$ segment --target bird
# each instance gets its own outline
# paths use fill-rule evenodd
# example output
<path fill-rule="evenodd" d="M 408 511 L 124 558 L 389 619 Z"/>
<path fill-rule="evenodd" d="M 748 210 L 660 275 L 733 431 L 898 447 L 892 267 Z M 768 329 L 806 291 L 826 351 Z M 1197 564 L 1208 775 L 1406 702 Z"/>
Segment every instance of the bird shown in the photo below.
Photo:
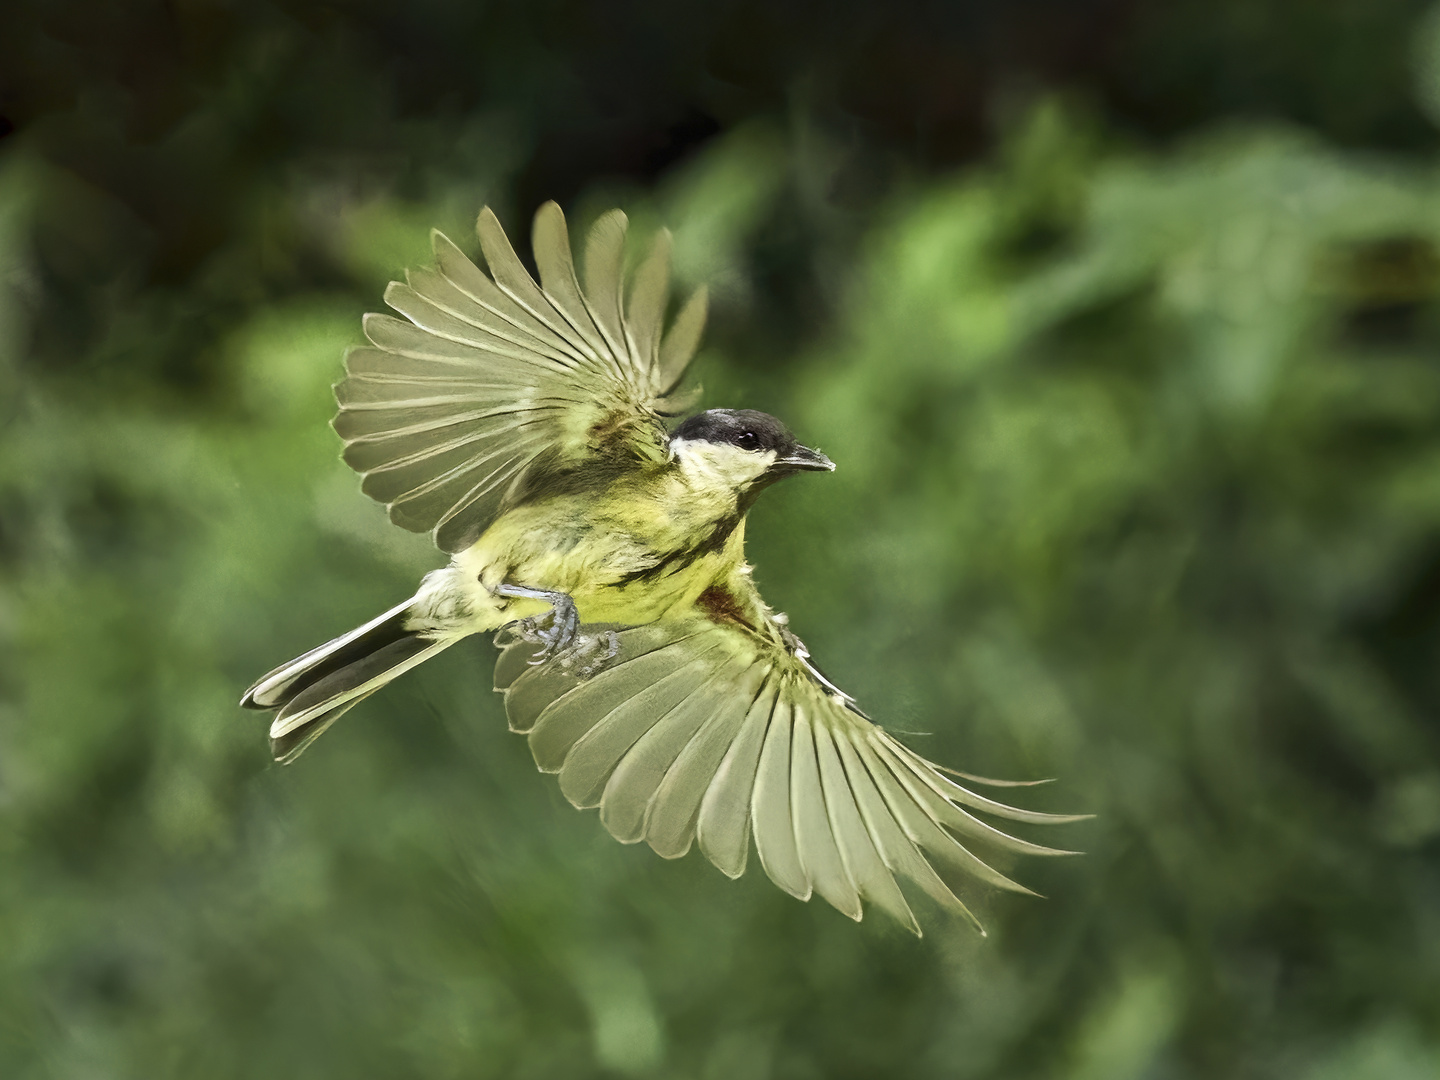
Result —
<path fill-rule="evenodd" d="M 752 841 L 764 871 L 780 889 L 804 901 L 816 894 L 857 922 L 868 904 L 922 933 L 901 881 L 984 933 L 984 927 L 952 887 L 965 875 L 1001 889 L 1030 893 L 971 849 L 1015 855 L 1074 855 L 1013 836 L 985 818 L 1054 825 L 1086 818 L 1024 810 L 973 790 L 1046 781 L 991 781 L 930 763 L 873 720 L 820 669 L 786 619 L 762 600 L 743 550 L 746 516 L 761 491 L 790 476 L 836 468 L 774 417 L 755 410 L 710 409 L 680 420 L 697 402 L 681 385 L 701 339 L 708 303 L 703 285 L 669 316 L 672 235 L 659 229 L 643 251 L 633 252 L 623 211 L 603 213 L 588 231 L 578 272 L 563 211 L 549 201 L 533 217 L 533 278 L 488 206 L 475 225 L 486 273 L 439 230 L 431 230 L 434 263 L 388 285 L 383 300 L 397 315 L 367 314 L 362 325 L 368 344 L 348 351 L 333 426 L 365 494 L 385 505 L 393 524 L 430 535 L 451 561 L 424 576 L 415 594 L 372 620 L 267 673 L 243 694 L 242 707 L 275 711 L 269 734 L 275 761 L 290 764 L 344 713 L 398 676 L 472 634 L 495 633 L 496 679 L 511 731 L 525 735 L 540 771 L 557 774 L 563 795 L 578 808 L 598 808 L 602 825 L 622 843 L 645 842 L 664 858 L 679 858 L 694 846 L 731 879 L 745 872 Z"/>

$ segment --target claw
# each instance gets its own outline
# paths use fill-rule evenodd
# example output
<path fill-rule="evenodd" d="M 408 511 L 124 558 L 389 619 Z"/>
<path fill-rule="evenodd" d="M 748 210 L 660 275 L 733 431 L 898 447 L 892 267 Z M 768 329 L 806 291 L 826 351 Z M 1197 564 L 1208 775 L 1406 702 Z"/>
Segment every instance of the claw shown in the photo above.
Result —
<path fill-rule="evenodd" d="M 524 619 L 517 624 L 517 631 L 521 639 L 541 644 L 542 648 L 528 662 L 533 666 L 542 664 L 567 651 L 575 644 L 578 638 L 579 620 L 575 606 L 567 597 L 562 601 L 556 601 L 550 612 Z"/>
<path fill-rule="evenodd" d="M 503 584 L 496 591 L 499 595 L 548 601 L 551 605 L 550 611 L 520 620 L 513 624 L 515 637 L 543 646 L 528 660 L 529 665 L 536 666 L 558 659 L 564 671 L 584 679 L 594 674 L 619 652 L 618 635 L 608 630 L 593 636 L 580 633 L 580 618 L 574 601 L 564 593 Z"/>
<path fill-rule="evenodd" d="M 522 640 L 543 645 L 527 662 L 532 667 L 556 661 L 563 671 L 585 680 L 596 674 L 620 653 L 619 635 L 611 629 L 593 635 L 578 633 L 578 623 L 548 613 L 522 620 L 514 624 L 514 634 Z"/>
<path fill-rule="evenodd" d="M 612 630 L 606 630 L 597 635 L 578 635 L 571 645 L 559 654 L 559 662 L 563 670 L 582 679 L 588 679 L 602 670 L 607 663 L 618 655 L 620 647 L 617 633 Z"/>

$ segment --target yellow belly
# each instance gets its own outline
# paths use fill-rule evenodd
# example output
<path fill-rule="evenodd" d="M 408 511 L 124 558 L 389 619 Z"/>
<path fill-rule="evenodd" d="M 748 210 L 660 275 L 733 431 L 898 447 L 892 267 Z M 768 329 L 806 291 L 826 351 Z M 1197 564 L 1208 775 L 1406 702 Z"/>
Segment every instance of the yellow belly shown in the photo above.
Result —
<path fill-rule="evenodd" d="M 499 600 L 493 592 L 501 583 L 562 592 L 574 599 L 582 621 L 636 625 L 688 611 L 705 588 L 731 575 L 743 560 L 743 522 L 735 528 L 722 547 L 698 557 L 657 568 L 657 560 L 695 540 L 677 523 L 661 514 L 640 518 L 598 513 L 594 497 L 567 496 L 505 513 L 470 548 L 455 557 L 454 568 L 473 593 L 475 610 L 485 612 L 484 620 L 505 622 L 548 611 L 548 603 L 531 600 Z"/>

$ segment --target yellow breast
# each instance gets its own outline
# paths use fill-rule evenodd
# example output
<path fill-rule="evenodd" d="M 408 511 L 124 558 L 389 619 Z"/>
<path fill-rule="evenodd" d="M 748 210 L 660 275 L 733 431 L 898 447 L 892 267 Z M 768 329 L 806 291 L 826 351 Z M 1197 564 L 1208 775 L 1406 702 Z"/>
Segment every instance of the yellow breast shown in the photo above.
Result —
<path fill-rule="evenodd" d="M 558 496 L 505 512 L 470 548 L 454 557 L 458 573 L 488 594 L 503 583 L 566 593 L 575 601 L 583 621 L 641 624 L 689 609 L 708 586 L 731 575 L 743 561 L 743 521 L 736 520 L 734 498 L 702 498 L 664 479 L 642 482 L 629 479 L 602 493 Z M 535 601 L 514 601 L 500 607 L 507 619 L 524 617 L 546 610 L 546 604 Z M 729 529 L 717 545 L 716 523 L 724 521 Z"/>

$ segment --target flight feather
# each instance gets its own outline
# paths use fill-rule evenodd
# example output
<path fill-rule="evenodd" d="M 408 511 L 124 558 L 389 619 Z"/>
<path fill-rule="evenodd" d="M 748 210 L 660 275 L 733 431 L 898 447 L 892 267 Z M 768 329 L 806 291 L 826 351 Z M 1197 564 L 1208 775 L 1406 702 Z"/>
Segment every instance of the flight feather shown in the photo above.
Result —
<path fill-rule="evenodd" d="M 465 549 L 540 473 L 582 469 L 608 459 L 663 457 L 666 435 L 661 419 L 684 404 L 673 395 L 697 347 L 706 309 L 703 290 L 683 306 L 667 334 L 664 325 L 669 293 L 669 237 L 661 231 L 624 290 L 627 219 L 618 209 L 602 216 L 589 231 L 582 262 L 585 286 L 577 274 L 564 215 L 555 203 L 546 203 L 535 216 L 533 243 L 539 282 L 529 274 L 488 207 L 480 213 L 477 228 L 488 275 L 441 233 L 433 233 L 435 268 L 414 271 L 387 289 L 385 301 L 400 317 L 371 314 L 363 322 L 369 345 L 350 351 L 345 379 L 335 387 L 339 410 L 333 425 L 345 442 L 344 458 L 362 475 L 364 492 L 386 505 L 392 521 L 412 531 L 431 531 L 438 546 L 451 553 Z"/>

